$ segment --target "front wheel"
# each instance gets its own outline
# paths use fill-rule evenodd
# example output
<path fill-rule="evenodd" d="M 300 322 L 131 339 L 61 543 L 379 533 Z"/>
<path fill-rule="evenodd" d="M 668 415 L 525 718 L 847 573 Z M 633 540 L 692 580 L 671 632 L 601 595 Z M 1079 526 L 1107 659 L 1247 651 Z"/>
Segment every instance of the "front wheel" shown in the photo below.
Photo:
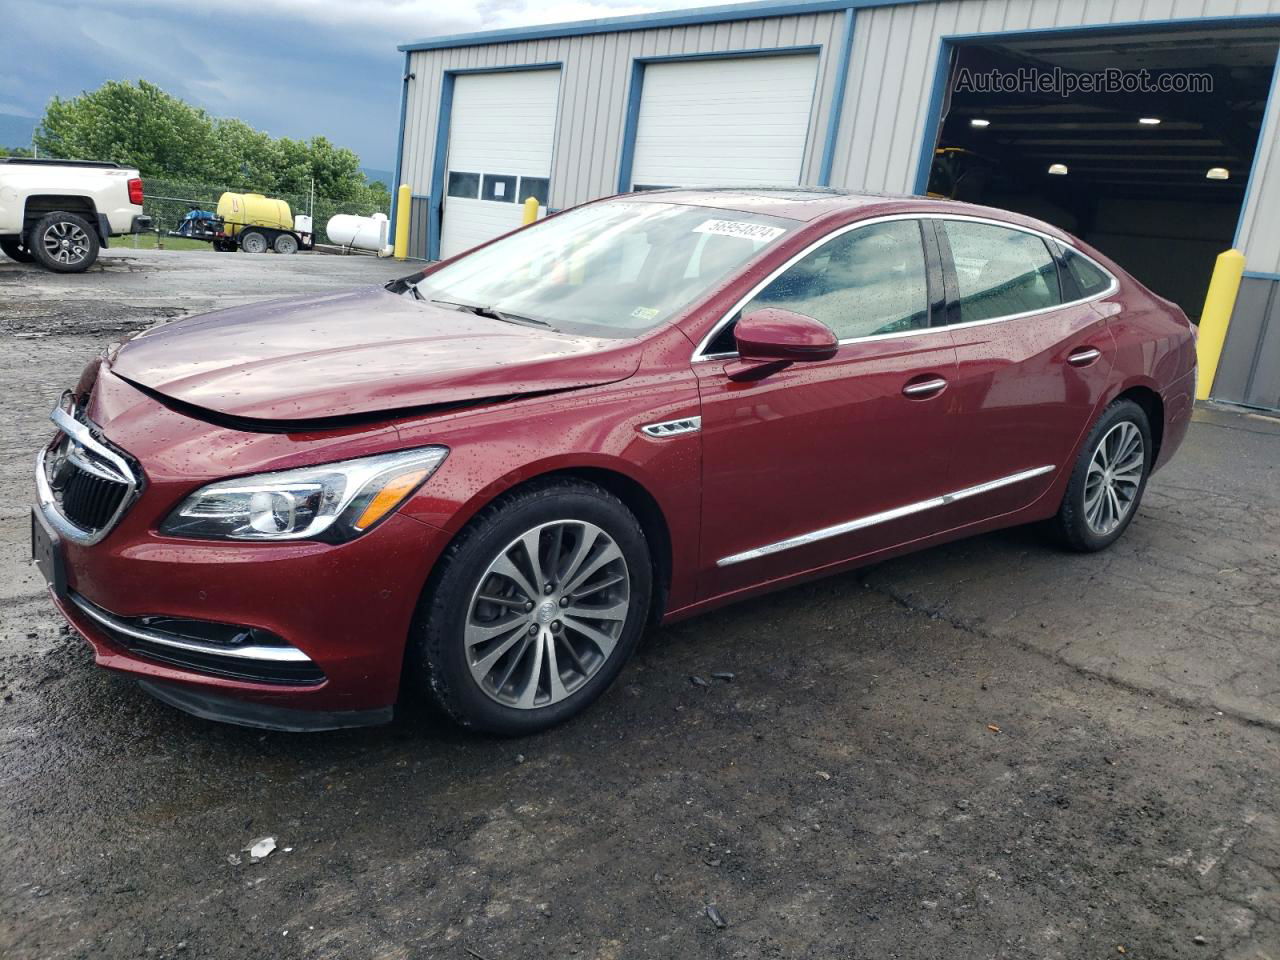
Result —
<path fill-rule="evenodd" d="M 1123 399 L 1110 404 L 1090 431 L 1082 447 L 1054 524 L 1066 545 L 1077 551 L 1092 552 L 1107 548 L 1122 535 L 1136 513 L 1151 469 L 1154 451 L 1148 419 L 1143 409 L 1131 400 Z"/>
<path fill-rule="evenodd" d="M 587 707 L 611 684 L 638 643 L 647 619 L 652 580 L 650 552 L 639 522 L 621 501 L 595 484 L 562 479 L 521 489 L 484 509 L 448 548 L 419 608 L 412 633 L 411 665 L 443 708 L 461 725 L 501 735 L 528 735 L 563 721 Z"/>

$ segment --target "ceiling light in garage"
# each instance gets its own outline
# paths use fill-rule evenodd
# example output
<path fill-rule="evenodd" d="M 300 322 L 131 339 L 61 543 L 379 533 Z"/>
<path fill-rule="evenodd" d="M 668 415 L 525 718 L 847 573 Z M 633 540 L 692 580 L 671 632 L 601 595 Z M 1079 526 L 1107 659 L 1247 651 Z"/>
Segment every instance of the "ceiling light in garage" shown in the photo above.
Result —
<path fill-rule="evenodd" d="M 1228 169 L 1224 167 L 1211 167 L 1206 173 L 1206 178 L 1213 180 L 1228 180 L 1230 175 Z"/>
<path fill-rule="evenodd" d="M 1142 117 L 1138 119 L 1139 124 L 1153 126 L 1158 125 L 1162 122 L 1159 118 L 1151 117 Z"/>
<path fill-rule="evenodd" d="M 970 121 L 970 127 L 983 128 L 990 126 L 990 120 L 979 118 L 972 118 Z"/>
<path fill-rule="evenodd" d="M 1052 163 L 1048 169 L 1048 173 L 1052 175 L 1068 175 L 1068 168 L 1066 164 L 1058 163 Z"/>

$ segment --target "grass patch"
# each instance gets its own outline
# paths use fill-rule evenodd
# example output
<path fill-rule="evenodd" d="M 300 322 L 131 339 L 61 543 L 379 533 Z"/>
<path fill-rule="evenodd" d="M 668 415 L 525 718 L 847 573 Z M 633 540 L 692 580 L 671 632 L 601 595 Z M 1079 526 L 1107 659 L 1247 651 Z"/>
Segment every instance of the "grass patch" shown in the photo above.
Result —
<path fill-rule="evenodd" d="M 208 242 L 196 240 L 183 237 L 175 237 L 167 236 L 159 237 L 154 233 L 143 233 L 111 239 L 111 249 L 158 249 L 158 240 L 163 240 L 163 250 L 202 250 L 211 251 L 213 246 Z"/>

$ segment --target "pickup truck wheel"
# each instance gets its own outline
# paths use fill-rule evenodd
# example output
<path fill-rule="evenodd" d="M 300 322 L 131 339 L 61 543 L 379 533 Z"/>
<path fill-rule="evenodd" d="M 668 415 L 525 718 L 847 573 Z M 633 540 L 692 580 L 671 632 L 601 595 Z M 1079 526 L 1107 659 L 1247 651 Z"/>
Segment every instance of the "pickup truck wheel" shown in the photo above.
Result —
<path fill-rule="evenodd" d="M 12 260 L 22 263 L 31 263 L 35 261 L 35 257 L 23 246 L 19 237 L 13 236 L 0 237 L 0 249 Z"/>
<path fill-rule="evenodd" d="M 275 253 L 280 254 L 296 254 L 299 248 L 298 241 L 292 234 L 282 233 L 275 238 L 273 246 Z"/>
<path fill-rule="evenodd" d="M 244 252 L 255 254 L 266 253 L 268 249 L 268 244 L 265 235 L 257 231 L 251 230 L 240 233 L 240 247 Z"/>
<path fill-rule="evenodd" d="M 100 245 L 94 228 L 80 215 L 63 211 L 56 211 L 40 219 L 28 234 L 28 248 L 40 264 L 51 271 L 64 273 L 84 272 L 97 259 Z"/>

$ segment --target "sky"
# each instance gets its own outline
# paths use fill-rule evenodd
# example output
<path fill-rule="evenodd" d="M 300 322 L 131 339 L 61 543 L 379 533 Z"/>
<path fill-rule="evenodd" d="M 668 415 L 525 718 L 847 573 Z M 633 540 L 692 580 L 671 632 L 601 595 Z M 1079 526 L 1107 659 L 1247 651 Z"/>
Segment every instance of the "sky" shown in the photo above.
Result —
<path fill-rule="evenodd" d="M 396 45 L 432 36 L 707 5 L 719 0 L 478 0 L 122 0 L 0 0 L 0 113 L 39 118 L 50 96 L 71 97 L 109 81 L 146 79 L 217 116 L 235 116 L 275 136 L 305 138 L 320 134 L 359 153 L 364 166 L 389 170 L 394 164 L 403 58 Z"/>

